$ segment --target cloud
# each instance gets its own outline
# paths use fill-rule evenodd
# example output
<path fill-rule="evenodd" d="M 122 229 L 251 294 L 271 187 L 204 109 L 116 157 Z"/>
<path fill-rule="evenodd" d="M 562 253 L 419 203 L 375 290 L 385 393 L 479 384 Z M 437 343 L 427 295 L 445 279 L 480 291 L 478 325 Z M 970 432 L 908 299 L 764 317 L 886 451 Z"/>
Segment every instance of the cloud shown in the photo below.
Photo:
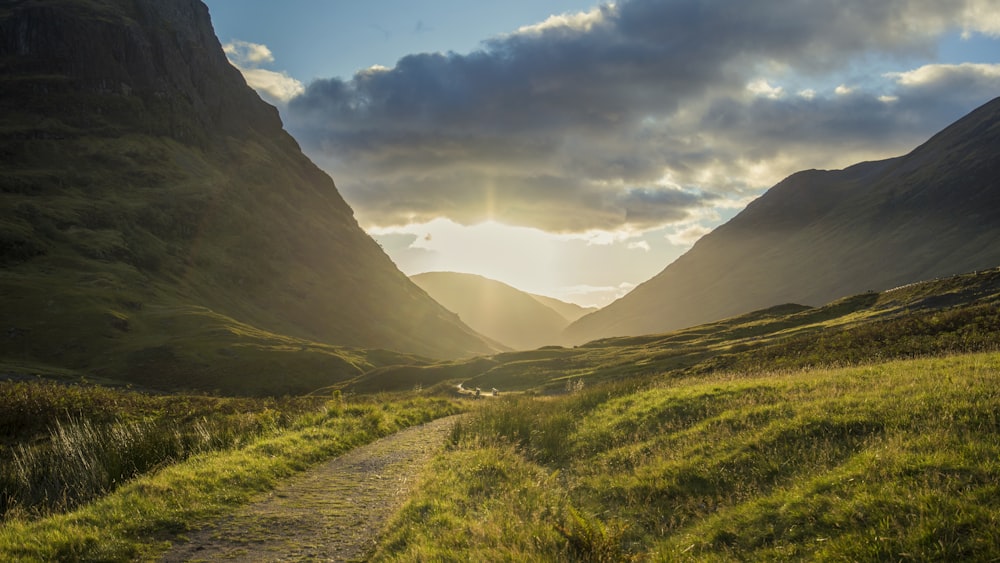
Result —
<path fill-rule="evenodd" d="M 223 49 L 230 61 L 235 65 L 247 66 L 273 62 L 274 58 L 272 53 L 266 45 L 237 40 L 224 44 Z"/>
<path fill-rule="evenodd" d="M 1000 37 L 1000 12 L 994 0 L 984 0 L 976 2 L 970 2 L 966 3 L 962 17 L 963 33 L 963 37 L 967 37 L 975 33 L 980 33 L 991 36 Z"/>
<path fill-rule="evenodd" d="M 277 72 L 264 69 L 252 68 L 240 68 L 241 71 L 249 86 L 270 98 L 286 102 L 303 93 L 305 89 L 302 83 L 283 72 Z"/>
<path fill-rule="evenodd" d="M 703 236 L 709 233 L 712 229 L 703 226 L 699 224 L 694 224 L 681 229 L 675 232 L 667 234 L 666 238 L 673 245 L 686 247 L 692 245 Z"/>
<path fill-rule="evenodd" d="M 266 45 L 237 40 L 224 44 L 223 49 L 232 65 L 236 67 L 243 75 L 248 85 L 270 101 L 275 102 L 286 102 L 305 92 L 305 86 L 301 82 L 282 71 L 275 71 L 259 68 L 261 64 L 275 62 L 271 51 Z"/>
<path fill-rule="evenodd" d="M 747 90 L 757 96 L 761 96 L 774 99 L 780 98 L 784 95 L 784 91 L 782 87 L 771 86 L 765 79 L 757 79 L 747 85 Z"/>
<path fill-rule="evenodd" d="M 715 100 L 698 124 L 699 131 L 716 155 L 729 160 L 728 174 L 737 174 L 749 170 L 737 162 L 739 157 L 784 168 L 804 161 L 822 165 L 844 166 L 877 155 L 891 156 L 902 154 L 977 106 L 1000 93 L 1000 65 L 966 64 L 952 65 L 932 64 L 905 71 L 886 74 L 888 81 L 873 89 L 854 88 L 850 93 L 839 92 L 815 93 L 811 97 L 741 99 L 729 97 Z"/>
<path fill-rule="evenodd" d="M 988 14 L 995 0 L 929 2 L 918 0 L 801 1 L 624 0 L 581 13 L 560 15 L 485 42 L 473 53 L 427 53 L 405 56 L 393 66 L 361 70 L 350 79 L 317 80 L 289 102 L 285 122 L 311 155 L 333 173 L 364 226 L 402 225 L 445 217 L 465 225 L 491 220 L 555 232 L 644 231 L 685 222 L 707 207 L 752 196 L 799 168 L 849 165 L 853 160 L 893 155 L 989 97 L 986 88 L 993 80 L 980 71 L 946 72 L 927 77 L 906 74 L 924 67 L 882 77 L 879 84 L 853 80 L 838 88 L 813 86 L 850 70 L 854 61 L 881 58 L 902 66 L 932 53 L 942 32 L 988 33 L 995 28 L 991 18 L 975 19 L 968 14 Z M 951 95 L 934 102 L 928 92 L 956 81 L 973 86 L 959 102 Z"/>
<path fill-rule="evenodd" d="M 582 304 L 586 306 L 604 306 L 622 297 L 635 288 L 637 284 L 624 282 L 618 285 L 600 286 L 588 285 L 584 284 L 564 287 L 555 292 L 555 297 L 571 302 Z"/>
<path fill-rule="evenodd" d="M 959 87 L 963 90 L 979 94 L 985 90 L 997 91 L 997 86 L 1000 82 L 1000 64 L 964 63 L 960 64 L 930 64 L 905 72 L 887 73 L 887 77 L 893 79 L 899 86 L 909 89 L 918 89 L 940 94 L 946 89 L 951 89 Z"/>

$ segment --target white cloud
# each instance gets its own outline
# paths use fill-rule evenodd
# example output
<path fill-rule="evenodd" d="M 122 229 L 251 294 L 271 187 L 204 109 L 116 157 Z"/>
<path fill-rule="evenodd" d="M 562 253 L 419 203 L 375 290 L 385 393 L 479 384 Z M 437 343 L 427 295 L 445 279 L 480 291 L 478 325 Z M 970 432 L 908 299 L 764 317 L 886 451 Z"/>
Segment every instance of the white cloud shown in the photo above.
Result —
<path fill-rule="evenodd" d="M 837 96 L 843 96 L 851 94 L 854 90 L 854 89 L 843 84 L 837 86 L 834 91 Z"/>
<path fill-rule="evenodd" d="M 304 85 L 284 72 L 277 72 L 264 69 L 254 68 L 245 69 L 237 67 L 241 71 L 249 86 L 271 98 L 286 102 L 306 91 Z"/>
<path fill-rule="evenodd" d="M 749 83 L 746 88 L 750 92 L 756 96 L 760 96 L 772 99 L 780 99 L 784 94 L 782 87 L 775 87 L 770 85 L 766 79 L 758 79 Z"/>
<path fill-rule="evenodd" d="M 556 30 L 589 32 L 596 26 L 604 22 L 607 13 L 614 10 L 614 4 L 584 12 L 553 15 L 540 23 L 521 27 L 514 33 L 524 35 L 537 35 Z"/>
<path fill-rule="evenodd" d="M 639 241 L 635 241 L 627 243 L 627 248 L 631 250 L 635 250 L 637 249 L 642 250 L 646 252 L 650 252 L 651 248 L 648 242 L 644 240 Z"/>
<path fill-rule="evenodd" d="M 1000 35 L 1000 8 L 996 0 L 974 0 L 966 5 L 963 15 L 963 37 L 967 38 L 976 32 L 996 37 Z"/>
<path fill-rule="evenodd" d="M 808 100 L 812 100 L 816 95 L 816 91 L 813 89 L 804 89 L 800 91 L 799 90 L 798 95 L 802 98 Z"/>
<path fill-rule="evenodd" d="M 272 53 L 266 45 L 244 41 L 236 40 L 223 45 L 223 49 L 230 61 L 235 65 L 258 65 L 264 63 L 274 62 L 274 58 Z"/>
<path fill-rule="evenodd" d="M 672 244 L 676 246 L 680 246 L 684 247 L 692 245 L 703 236 L 709 233 L 712 229 L 703 226 L 699 224 L 695 224 L 666 235 L 667 240 Z"/>
<path fill-rule="evenodd" d="M 900 97 L 893 95 L 882 95 L 878 97 L 878 101 L 885 103 L 893 103 L 898 101 Z"/>
<path fill-rule="evenodd" d="M 893 79 L 903 87 L 922 87 L 956 80 L 960 78 L 971 79 L 994 80 L 1000 79 L 1000 64 L 964 63 L 960 64 L 929 64 L 910 71 L 893 73 L 889 73 L 885 76 Z"/>
<path fill-rule="evenodd" d="M 587 306 L 604 306 L 632 291 L 638 285 L 630 282 L 623 282 L 617 285 L 598 286 L 582 284 L 564 287 L 555 292 L 557 298 Z"/>
<path fill-rule="evenodd" d="M 373 65 L 358 72 L 369 75 L 379 73 L 383 73 L 391 70 L 390 68 L 383 65 L 377 64 Z"/>
<path fill-rule="evenodd" d="M 248 85 L 256 90 L 264 97 L 272 101 L 287 102 L 293 98 L 305 92 L 304 84 L 283 71 L 276 71 L 260 68 L 261 64 L 274 62 L 274 55 L 266 45 L 244 41 L 236 40 L 223 45 L 223 49 L 232 65 L 242 73 Z"/>

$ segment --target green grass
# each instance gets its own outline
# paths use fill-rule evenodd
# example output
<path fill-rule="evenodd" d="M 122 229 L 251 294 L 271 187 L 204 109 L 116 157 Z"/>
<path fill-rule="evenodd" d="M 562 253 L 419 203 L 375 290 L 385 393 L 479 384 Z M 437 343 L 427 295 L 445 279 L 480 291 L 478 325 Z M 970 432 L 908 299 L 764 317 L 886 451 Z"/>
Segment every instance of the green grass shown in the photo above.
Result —
<path fill-rule="evenodd" d="M 445 363 L 411 360 L 408 365 L 371 370 L 344 388 L 369 391 L 420 384 L 447 392 L 456 380 L 472 386 L 530 390 L 481 401 L 474 415 L 457 424 L 448 450 L 423 477 L 421 488 L 386 530 L 378 560 L 622 561 L 627 560 L 992 560 L 1000 555 L 1000 353 L 994 352 L 1000 328 L 1000 269 L 844 299 L 821 308 L 782 306 L 668 334 L 607 340 L 572 349 L 555 347 Z M 0 386 L 7 409 L 3 412 L 5 475 L 39 486 L 4 485 L 8 518 L 0 532 L 0 558 L 32 560 L 123 560 L 152 557 L 170 541 L 222 514 L 315 461 L 411 423 L 456 411 L 449 401 L 405 403 L 382 396 L 349 406 L 322 398 L 270 399 L 164 396 L 90 386 L 22 382 Z M 122 307 L 108 310 L 109 321 L 139 333 L 144 323 L 169 323 L 176 334 L 156 352 L 210 365 L 215 354 L 262 366 L 253 381 L 277 381 L 288 366 L 266 360 L 280 354 L 299 364 L 332 353 L 361 371 L 367 362 L 392 363 L 393 354 L 336 349 L 256 329 L 203 308 Z M 25 362 L 6 364 L 12 373 L 37 369 L 62 382 L 79 381 L 78 372 Z M 119 438 L 136 443 L 142 463 L 121 461 Z M 173 378 L 155 353 L 141 358 L 152 375 Z M 175 449 L 142 446 L 146 435 L 166 437 Z M 163 421 L 177 421 L 173 432 L 161 433 Z M 88 283 L 111 283 L 102 271 Z M 93 474 L 79 468 L 104 467 Z"/>
<path fill-rule="evenodd" d="M 193 429 L 200 445 L 176 457 L 169 455 L 139 474 L 129 474 L 101 496 L 88 490 L 86 504 L 58 502 L 46 508 L 10 510 L 0 529 L 0 561 L 124 561 L 149 558 L 169 546 L 169 542 L 226 514 L 287 477 L 322 460 L 405 427 L 457 412 L 456 404 L 445 399 L 372 397 L 365 399 L 290 399 L 256 406 L 256 412 L 241 412 L 257 400 L 171 397 L 131 397 L 132 403 L 117 405 L 134 420 L 143 420 L 190 407 L 189 415 L 196 418 L 192 424 L 176 423 L 178 433 Z M 67 433 L 85 438 L 67 440 L 67 447 L 53 447 L 46 461 L 65 470 L 93 469 L 89 462 L 105 463 L 96 452 L 121 453 L 113 430 L 130 422 L 90 423 L 90 418 L 73 418 L 67 424 L 55 417 L 51 443 L 57 442 Z M 96 421 L 108 416 L 105 400 L 114 392 L 95 389 L 93 393 L 71 393 L 66 403 L 78 406 Z M 274 418 L 272 426 L 235 435 L 237 418 Z M 217 419 L 197 418 L 197 414 L 214 402 L 222 412 Z M 61 491 L 71 495 L 76 492 L 71 483 Z M 14 472 L 14 480 L 25 474 Z M 67 425 L 79 427 L 67 431 Z"/>
<path fill-rule="evenodd" d="M 41 380 L 26 382 L 0 382 L 0 492 L 0 516 L 30 518 L 67 510 L 107 493 L 132 478 L 200 453 L 235 448 L 287 429 L 299 418 L 325 407 L 326 400 L 321 398 L 225 398 L 190 395 L 153 395 L 92 385 L 64 385 Z"/>
<path fill-rule="evenodd" d="M 406 390 L 418 382 L 461 381 L 465 386 L 557 394 L 565 391 L 567 382 L 581 380 L 588 384 L 669 374 L 673 377 L 688 377 L 720 372 L 757 372 L 770 370 L 859 365 L 895 359 L 995 350 L 1000 339 L 1000 268 L 920 283 L 880 293 L 870 292 L 844 298 L 818 308 L 787 304 L 665 334 L 603 339 L 573 348 L 548 347 L 532 351 L 502 353 L 487 358 L 419 366 L 390 366 L 367 372 L 349 384 L 357 389 Z"/>
<path fill-rule="evenodd" d="M 663 378 L 643 384 L 596 385 L 559 398 L 512 397 L 488 402 L 454 432 L 453 445 L 424 476 L 422 489 L 391 525 L 377 560 L 546 560 L 570 558 L 587 561 L 655 560 L 994 560 L 1000 557 L 1000 353 L 987 353 L 889 362 L 858 367 L 749 374 L 719 373 L 677 381 Z"/>
<path fill-rule="evenodd" d="M 5 308 L 13 321 L 8 333 L 0 342 L 0 357 L 4 358 L 8 373 L 23 375 L 46 374 L 53 371 L 71 371 L 91 379 L 103 378 L 166 391 L 188 390 L 219 391 L 229 394 L 256 395 L 301 394 L 355 377 L 381 364 L 412 363 L 422 361 L 412 355 L 335 346 L 259 328 L 206 307 L 185 304 L 153 288 L 136 289 L 147 284 L 137 272 L 120 264 L 93 265 L 77 257 L 51 255 L 35 259 L 31 265 L 0 274 L 0 291 L 23 297 Z M 56 277 L 46 276 L 44 270 L 75 268 L 74 273 Z M 40 302 L 45 302 L 44 314 L 38 314 Z"/>

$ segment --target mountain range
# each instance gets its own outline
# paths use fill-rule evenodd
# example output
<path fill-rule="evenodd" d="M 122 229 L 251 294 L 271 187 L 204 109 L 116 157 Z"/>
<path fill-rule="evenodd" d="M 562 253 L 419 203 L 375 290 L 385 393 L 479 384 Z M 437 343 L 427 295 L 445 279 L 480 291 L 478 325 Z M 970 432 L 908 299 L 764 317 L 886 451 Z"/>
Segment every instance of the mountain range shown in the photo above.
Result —
<path fill-rule="evenodd" d="M 0 361 L 6 374 L 65 372 L 159 387 L 207 388 L 244 392 L 286 392 L 309 389 L 417 354 L 433 358 L 455 358 L 495 351 L 491 345 L 412 283 L 359 226 L 330 177 L 313 164 L 284 129 L 276 109 L 262 101 L 227 59 L 213 30 L 207 8 L 197 0 L 30 0 L 4 3 L 0 11 L 0 306 L 1 316 Z"/>
<path fill-rule="evenodd" d="M 508 347 L 520 350 L 531 349 L 558 342 L 561 332 L 573 321 L 597 309 L 582 307 L 553 298 L 524 292 L 504 283 L 476 275 L 451 272 L 429 272 L 411 276 L 411 280 L 446 308 L 455 313 L 469 326 L 478 332 Z"/>
<path fill-rule="evenodd" d="M 649 382 L 649 376 L 680 385 L 683 378 L 714 373 L 734 374 L 863 364 L 894 359 L 994 350 L 1000 329 L 1000 267 L 912 284 L 881 292 L 869 291 L 838 299 L 818 307 L 786 303 L 696 326 L 663 333 L 602 339 L 573 347 L 549 346 L 535 350 L 503 352 L 487 357 L 403 366 L 387 366 L 368 372 L 343 386 L 354 392 L 376 392 L 461 384 L 468 390 L 476 387 L 557 395 L 604 382 L 636 380 Z"/>
<path fill-rule="evenodd" d="M 564 342 L 577 344 L 604 337 L 649 334 L 697 325 L 782 303 L 819 305 L 843 296 L 868 291 L 879 291 L 914 282 L 1000 266 L 1000 97 L 976 109 L 905 156 L 855 165 L 840 171 L 800 171 L 777 184 L 732 219 L 703 237 L 686 253 L 624 297 L 570 325 L 564 333 Z"/>
<path fill-rule="evenodd" d="M 330 177 L 314 165 L 284 129 L 276 109 L 262 101 L 225 57 L 206 8 L 199 0 L 21 0 L 0 7 L 0 377 L 78 376 L 157 389 L 206 389 L 232 393 L 295 393 L 331 385 L 397 365 L 430 366 L 434 361 L 489 356 L 505 347 L 527 349 L 554 343 L 578 344 L 609 337 L 663 333 L 785 303 L 816 307 L 840 297 L 998 266 L 1000 257 L 1000 98 L 985 104 L 906 155 L 831 171 L 809 170 L 787 177 L 656 275 L 608 307 L 573 319 L 586 311 L 480 278 L 436 274 L 410 281 L 360 227 Z"/>

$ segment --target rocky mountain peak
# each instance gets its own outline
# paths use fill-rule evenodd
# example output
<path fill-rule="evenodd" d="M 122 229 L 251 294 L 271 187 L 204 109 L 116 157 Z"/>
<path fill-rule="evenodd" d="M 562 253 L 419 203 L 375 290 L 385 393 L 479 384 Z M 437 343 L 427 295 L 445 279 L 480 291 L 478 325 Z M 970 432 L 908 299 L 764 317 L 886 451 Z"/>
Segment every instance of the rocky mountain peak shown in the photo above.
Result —
<path fill-rule="evenodd" d="M 189 115 L 195 123 L 186 124 L 187 129 L 200 128 L 230 135 L 240 135 L 249 129 L 274 135 L 281 132 L 282 125 L 276 109 L 260 101 L 237 70 L 229 64 L 214 33 L 207 7 L 198 0 L 129 1 L 119 0 L 57 1 L 23 0 L 10 6 L 5 17 L 0 18 L 0 72 L 32 78 L 19 93 L 32 96 L 87 92 L 96 96 L 90 103 L 115 107 L 114 98 L 141 100 L 147 108 L 167 106 Z M 191 137 L 193 132 L 182 127 L 168 127 L 165 132 L 181 138 Z"/>

